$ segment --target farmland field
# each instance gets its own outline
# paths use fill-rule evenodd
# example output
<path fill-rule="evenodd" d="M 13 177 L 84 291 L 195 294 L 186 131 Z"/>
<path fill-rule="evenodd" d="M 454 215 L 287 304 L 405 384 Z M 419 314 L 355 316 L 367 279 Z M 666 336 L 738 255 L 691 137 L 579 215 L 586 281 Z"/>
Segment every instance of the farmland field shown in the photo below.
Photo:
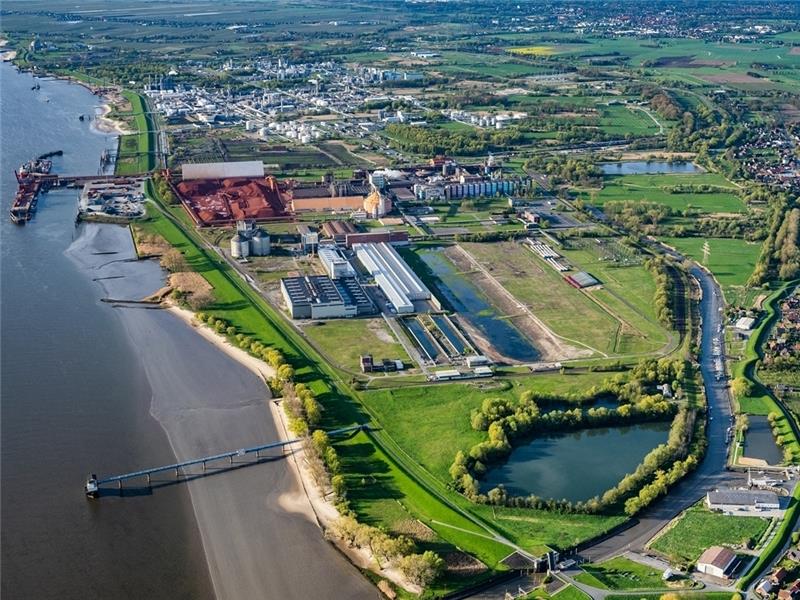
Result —
<path fill-rule="evenodd" d="M 643 201 L 663 204 L 677 211 L 692 209 L 698 210 L 703 213 L 745 213 L 745 206 L 736 194 L 737 188 L 723 177 L 713 173 L 620 175 L 609 175 L 604 178 L 603 188 L 598 193 L 584 194 L 583 198 L 601 206 L 607 202 L 618 201 Z M 708 185 L 721 189 L 708 193 L 680 192 L 669 191 L 676 186 L 699 186 Z"/>
<path fill-rule="evenodd" d="M 666 334 L 656 321 L 649 304 L 655 290 L 649 273 L 641 266 L 613 268 L 588 251 L 563 251 L 568 259 L 579 268 L 588 270 L 598 277 L 607 289 L 584 292 L 567 285 L 563 277 L 521 244 L 506 242 L 495 244 L 463 244 L 464 248 L 483 264 L 492 275 L 518 300 L 522 302 L 556 334 L 607 354 L 646 352 L 656 350 L 668 341 Z M 625 302 L 618 296 L 624 292 Z"/>
<path fill-rule="evenodd" d="M 707 241 L 711 251 L 707 267 L 719 282 L 726 294 L 735 293 L 746 284 L 749 277 L 753 270 L 761 248 L 760 244 L 737 239 L 719 238 L 696 238 L 662 238 L 664 242 L 670 246 L 674 247 L 680 252 L 700 263 L 703 261 L 703 245 Z"/>

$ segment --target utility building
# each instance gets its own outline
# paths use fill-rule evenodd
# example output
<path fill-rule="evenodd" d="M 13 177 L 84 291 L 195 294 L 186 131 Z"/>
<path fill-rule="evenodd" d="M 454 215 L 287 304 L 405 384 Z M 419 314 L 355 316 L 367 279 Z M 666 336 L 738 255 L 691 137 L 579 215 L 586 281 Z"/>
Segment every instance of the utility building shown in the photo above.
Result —
<path fill-rule="evenodd" d="M 355 271 L 350 263 L 335 246 L 329 245 L 320 245 L 318 249 L 318 255 L 329 276 L 333 279 L 344 277 L 356 277 Z"/>

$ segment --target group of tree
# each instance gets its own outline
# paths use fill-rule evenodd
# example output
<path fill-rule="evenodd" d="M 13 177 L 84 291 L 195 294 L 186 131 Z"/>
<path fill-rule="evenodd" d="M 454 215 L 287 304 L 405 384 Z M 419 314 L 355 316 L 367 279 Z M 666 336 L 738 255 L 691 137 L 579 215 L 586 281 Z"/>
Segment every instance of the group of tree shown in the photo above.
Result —
<path fill-rule="evenodd" d="M 691 425 L 687 424 L 688 416 L 679 412 L 676 404 L 667 400 L 659 393 L 647 394 L 649 388 L 655 389 L 656 383 L 668 383 L 672 389 L 680 390 L 680 382 L 685 376 L 686 363 L 679 359 L 645 359 L 627 373 L 618 373 L 608 378 L 599 386 L 594 386 L 583 393 L 563 396 L 526 391 L 518 399 L 500 398 L 487 398 L 471 413 L 470 420 L 473 429 L 487 432 L 487 438 L 471 447 L 467 452 L 458 451 L 449 471 L 454 487 L 470 499 L 478 502 L 505 503 L 510 500 L 504 489 L 486 495 L 481 493 L 479 481 L 491 465 L 506 459 L 515 445 L 528 440 L 535 434 L 668 419 L 678 415 L 673 422 L 669 445 L 672 461 L 684 457 L 678 451 L 684 452 L 691 437 Z M 652 475 L 666 463 L 659 458 L 653 468 L 649 461 L 638 477 L 627 482 L 617 494 L 612 494 L 603 501 L 580 506 L 579 510 L 594 511 L 629 497 L 631 493 L 630 481 L 637 483 L 636 491 L 650 482 L 644 475 Z M 607 397 L 617 398 L 620 403 L 616 408 L 580 406 Z M 572 404 L 578 407 L 568 409 L 556 408 L 543 411 L 541 407 L 565 405 Z M 695 465 L 691 464 L 676 468 L 673 474 L 684 473 Z M 559 503 L 559 507 L 576 511 L 575 505 Z M 649 490 L 640 500 L 641 504 L 653 490 Z"/>
<path fill-rule="evenodd" d="M 299 436 L 306 436 L 320 423 L 322 416 L 322 408 L 312 391 L 304 384 L 300 383 L 296 384 L 290 379 L 286 379 L 283 384 L 282 391 L 282 405 L 288 420 L 288 426 L 291 432 Z"/>
<path fill-rule="evenodd" d="M 750 286 L 759 285 L 776 278 L 787 280 L 797 277 L 800 273 L 800 251 L 798 251 L 798 238 L 800 226 L 800 209 L 797 205 L 798 200 L 787 193 L 773 191 L 763 186 L 755 186 L 746 197 L 749 199 L 758 198 L 761 203 L 766 199 L 767 227 L 767 234 L 753 272 L 748 282 Z"/>
<path fill-rule="evenodd" d="M 379 568 L 396 567 L 410 583 L 423 588 L 428 587 L 444 570 L 444 561 L 435 553 L 429 550 L 417 554 L 414 542 L 405 536 L 393 536 L 378 528 L 357 521 L 354 516 L 346 514 L 341 516 L 334 522 L 329 531 L 349 547 L 367 549 L 375 559 Z"/>
<path fill-rule="evenodd" d="M 548 156 L 536 155 L 525 162 L 525 168 L 546 173 L 553 184 L 568 183 L 586 186 L 590 185 L 595 186 L 601 185 L 603 173 L 601 168 L 591 159 L 562 155 Z"/>
<path fill-rule="evenodd" d="M 471 129 L 466 131 L 455 131 L 434 127 L 424 127 L 402 124 L 391 124 L 386 127 L 386 132 L 391 144 L 396 146 L 402 150 L 424 155 L 472 155 L 479 154 L 492 150 L 500 150 L 505 149 L 521 141 L 523 136 L 518 128 L 512 127 L 500 130 Z"/>
<path fill-rule="evenodd" d="M 660 233 L 662 223 L 677 212 L 671 208 L 661 203 L 650 202 L 645 200 L 633 201 L 614 201 L 606 202 L 603 206 L 603 211 L 612 223 L 629 231 L 639 234 L 652 235 Z"/>
<path fill-rule="evenodd" d="M 152 180 L 158 195 L 163 201 L 171 205 L 179 204 L 180 200 L 173 191 L 169 182 L 165 176 L 160 172 L 156 172 L 153 176 Z"/>
<path fill-rule="evenodd" d="M 220 335 L 226 336 L 231 343 L 273 367 L 276 375 L 268 382 L 273 392 L 280 393 L 285 383 L 293 380 L 294 374 L 294 369 L 285 359 L 280 350 L 273 348 L 254 338 L 239 332 L 237 328 L 224 319 L 204 312 L 199 312 L 194 315 L 200 323 L 204 323 Z"/>
<path fill-rule="evenodd" d="M 658 255 L 651 258 L 645 261 L 645 268 L 650 272 L 653 277 L 656 287 L 653 299 L 653 306 L 656 314 L 659 320 L 665 327 L 672 328 L 674 325 L 674 313 L 673 308 L 675 301 L 675 291 L 671 271 L 674 267 L 671 266 L 668 259 L 662 255 Z"/>

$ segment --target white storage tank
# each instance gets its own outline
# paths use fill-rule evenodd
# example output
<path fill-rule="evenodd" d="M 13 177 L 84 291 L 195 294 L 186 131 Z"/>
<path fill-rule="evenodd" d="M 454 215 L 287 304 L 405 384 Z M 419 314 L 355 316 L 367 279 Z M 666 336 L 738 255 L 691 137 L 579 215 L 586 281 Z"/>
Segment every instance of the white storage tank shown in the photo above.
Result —
<path fill-rule="evenodd" d="M 269 234 L 261 228 L 257 228 L 254 232 L 250 241 L 250 250 L 252 255 L 257 256 L 266 256 L 270 254 L 271 248 L 271 243 Z"/>
<path fill-rule="evenodd" d="M 248 240 L 239 234 L 235 234 L 231 239 L 231 255 L 235 258 L 244 258 L 250 255 L 250 245 Z"/>

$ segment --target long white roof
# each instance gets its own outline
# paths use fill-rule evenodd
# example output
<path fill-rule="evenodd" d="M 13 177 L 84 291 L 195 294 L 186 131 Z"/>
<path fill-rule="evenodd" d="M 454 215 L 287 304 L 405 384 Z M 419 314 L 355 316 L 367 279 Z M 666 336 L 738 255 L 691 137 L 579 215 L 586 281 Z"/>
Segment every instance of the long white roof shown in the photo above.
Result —
<path fill-rule="evenodd" d="M 182 180 L 203 179 L 220 179 L 250 177 L 257 178 L 265 176 L 264 165 L 262 161 L 240 161 L 236 162 L 194 163 L 182 164 Z"/>

